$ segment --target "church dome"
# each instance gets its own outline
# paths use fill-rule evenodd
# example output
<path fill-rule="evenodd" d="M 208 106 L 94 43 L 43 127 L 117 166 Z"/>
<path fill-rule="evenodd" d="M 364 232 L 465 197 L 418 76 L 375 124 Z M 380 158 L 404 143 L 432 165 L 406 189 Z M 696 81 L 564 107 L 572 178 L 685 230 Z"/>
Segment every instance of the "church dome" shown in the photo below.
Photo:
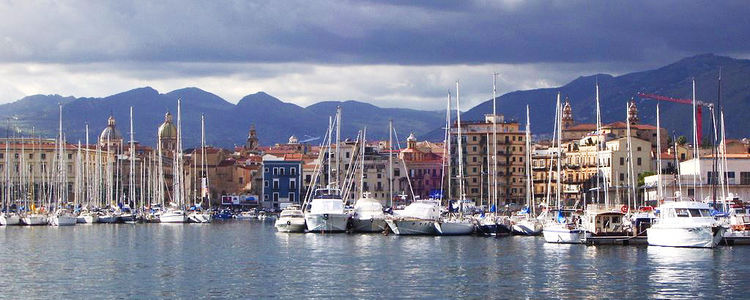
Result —
<path fill-rule="evenodd" d="M 173 124 L 172 120 L 172 116 L 168 111 L 165 115 L 165 118 L 164 123 L 161 124 L 158 129 L 158 138 L 161 139 L 169 138 L 172 139 L 176 139 L 177 137 L 177 129 L 175 125 Z"/>
<path fill-rule="evenodd" d="M 99 140 L 100 144 L 108 142 L 115 142 L 120 141 L 123 139 L 121 134 L 115 126 L 115 120 L 113 116 L 108 117 L 108 124 L 106 128 L 100 133 Z"/>

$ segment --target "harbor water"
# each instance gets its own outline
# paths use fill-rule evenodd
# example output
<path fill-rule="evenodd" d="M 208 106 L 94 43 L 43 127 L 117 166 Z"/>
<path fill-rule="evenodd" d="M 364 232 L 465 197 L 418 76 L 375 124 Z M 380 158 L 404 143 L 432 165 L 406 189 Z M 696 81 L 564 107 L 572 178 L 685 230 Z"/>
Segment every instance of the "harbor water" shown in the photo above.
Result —
<path fill-rule="evenodd" d="M 281 297 L 328 298 L 492 298 L 680 298 L 684 297 L 727 298 L 749 297 L 744 287 L 750 282 L 750 246 L 721 247 L 714 249 L 686 249 L 640 246 L 597 246 L 546 244 L 541 237 L 513 237 L 491 238 L 468 236 L 453 237 L 340 234 L 288 234 L 275 232 L 272 221 L 228 221 L 209 224 L 100 224 L 65 227 L 1 227 L 0 233 L 0 299 L 61 299 L 239 298 Z"/>

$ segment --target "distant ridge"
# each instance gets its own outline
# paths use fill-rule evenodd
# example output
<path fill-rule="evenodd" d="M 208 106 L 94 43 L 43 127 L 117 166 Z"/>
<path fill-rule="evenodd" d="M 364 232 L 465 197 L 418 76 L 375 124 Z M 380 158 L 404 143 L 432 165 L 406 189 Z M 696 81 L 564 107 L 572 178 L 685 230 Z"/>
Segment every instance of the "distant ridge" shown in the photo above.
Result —
<path fill-rule="evenodd" d="M 261 143 L 265 145 L 286 142 L 289 136 L 308 137 L 320 137 L 325 134 L 329 115 L 334 115 L 337 105 L 343 108 L 342 134 L 353 138 L 362 127 L 368 126 L 368 139 L 386 139 L 388 119 L 392 119 L 402 139 L 412 132 L 420 139 L 440 141 L 443 137 L 444 112 L 439 110 L 429 111 L 395 108 L 381 108 L 371 104 L 355 101 L 324 101 L 304 107 L 285 102 L 264 92 L 247 95 L 235 105 L 214 94 L 195 87 L 182 88 L 163 94 L 150 87 L 143 87 L 101 98 L 80 98 L 55 95 L 32 95 L 7 104 L 0 105 L 0 117 L 13 119 L 11 127 L 51 137 L 56 135 L 58 102 L 64 105 L 64 127 L 68 142 L 85 141 L 84 127 L 87 122 L 90 126 L 90 138 L 93 143 L 105 125 L 110 112 L 116 119 L 121 132 L 128 138 L 128 108 L 133 105 L 135 113 L 135 139 L 147 145 L 155 145 L 157 129 L 166 111 L 176 112 L 176 99 L 183 99 L 183 129 L 186 149 L 198 145 L 200 137 L 200 114 L 206 114 L 208 144 L 225 147 L 244 144 L 250 125 L 255 124 Z M 621 121 L 625 117 L 625 103 L 639 92 L 645 92 L 683 98 L 691 97 L 691 78 L 696 77 L 698 99 L 714 101 L 717 97 L 717 72 L 722 67 L 722 102 L 725 108 L 728 137 L 747 137 L 750 120 L 745 115 L 750 109 L 750 61 L 711 54 L 704 54 L 686 58 L 660 68 L 615 76 L 604 74 L 581 76 L 561 87 L 510 92 L 498 97 L 498 112 L 525 124 L 524 110 L 527 103 L 531 108 L 533 134 L 552 132 L 555 96 L 558 91 L 570 98 L 576 122 L 594 122 L 595 81 L 599 81 L 603 122 Z M 681 135 L 690 136 L 690 107 L 686 105 L 663 103 L 662 126 Z M 655 101 L 636 99 L 642 123 L 655 124 Z M 465 120 L 482 120 L 484 115 L 492 111 L 490 99 L 461 114 Z M 708 136 L 710 123 L 709 114 L 704 113 L 704 136 Z"/>

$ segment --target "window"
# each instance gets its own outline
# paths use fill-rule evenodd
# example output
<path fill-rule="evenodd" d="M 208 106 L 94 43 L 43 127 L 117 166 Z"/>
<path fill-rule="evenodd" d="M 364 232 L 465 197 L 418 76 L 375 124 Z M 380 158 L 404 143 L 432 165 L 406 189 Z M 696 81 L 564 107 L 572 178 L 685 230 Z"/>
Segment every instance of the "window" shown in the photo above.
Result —
<path fill-rule="evenodd" d="M 619 175 L 619 179 L 620 181 L 624 181 L 624 173 L 620 173 Z"/>
<path fill-rule="evenodd" d="M 296 175 L 296 167 L 292 167 L 291 169 L 290 167 L 290 175 Z"/>
<path fill-rule="evenodd" d="M 740 172 L 740 184 L 745 185 L 750 185 L 750 172 Z"/>
<path fill-rule="evenodd" d="M 243 184 L 243 178 L 241 175 L 239 178 L 239 183 L 242 184 Z"/>
<path fill-rule="evenodd" d="M 291 202 L 298 202 L 295 197 L 295 193 L 294 192 L 290 192 L 288 195 L 290 203 Z"/>
<path fill-rule="evenodd" d="M 281 167 L 280 169 L 279 167 L 279 171 L 280 175 L 285 175 L 285 168 Z"/>
<path fill-rule="evenodd" d="M 621 166 L 624 165 L 624 157 L 620 157 L 619 162 Z"/>
<path fill-rule="evenodd" d="M 264 182 L 264 187 L 269 187 L 269 182 L 270 181 L 266 180 Z"/>
<path fill-rule="evenodd" d="M 279 200 L 279 194 L 278 192 L 274 192 L 273 195 L 273 202 L 278 202 Z"/>
<path fill-rule="evenodd" d="M 279 181 L 278 179 L 274 179 L 273 182 L 273 188 L 274 190 L 279 189 Z"/>
<path fill-rule="evenodd" d="M 642 151 L 642 147 L 638 146 L 640 147 L 637 147 L 637 151 L 640 151 L 638 152 Z"/>
<path fill-rule="evenodd" d="M 264 200 L 267 201 L 269 200 L 269 196 L 266 194 L 264 194 Z"/>
<path fill-rule="evenodd" d="M 265 173 L 269 173 L 269 168 L 267 167 L 265 167 L 264 170 Z"/>
<path fill-rule="evenodd" d="M 637 165 L 640 166 L 642 165 L 642 159 L 643 158 L 639 157 L 637 159 Z"/>
<path fill-rule="evenodd" d="M 46 153 L 42 153 L 41 155 L 41 159 L 44 159 L 42 160 L 46 159 Z"/>
<path fill-rule="evenodd" d="M 472 157 L 472 161 L 475 162 L 477 162 L 477 158 L 476 157 Z"/>
<path fill-rule="evenodd" d="M 305 180 L 306 182 L 310 182 L 311 180 L 311 175 L 306 175 Z M 365 173 L 365 177 L 366 179 L 366 175 Z"/>
<path fill-rule="evenodd" d="M 472 139 L 473 141 L 477 141 L 477 137 L 475 136 L 473 136 Z"/>
<path fill-rule="evenodd" d="M 350 152 L 346 152 L 345 155 L 346 153 L 346 158 L 350 158 Z"/>
<path fill-rule="evenodd" d="M 68 159 L 72 159 L 72 154 L 68 154 Z"/>
<path fill-rule="evenodd" d="M 4 157 L 4 153 L 0 153 L 0 159 L 3 159 Z"/>
<path fill-rule="evenodd" d="M 290 182 L 290 189 L 295 189 L 297 188 L 296 181 L 295 179 L 291 179 Z"/>
<path fill-rule="evenodd" d="M 399 175 L 400 177 L 400 171 L 399 169 L 395 169 L 394 172 L 394 176 L 398 177 Z"/>
<path fill-rule="evenodd" d="M 274 167 L 273 169 L 273 173 L 271 174 L 276 175 L 278 174 L 278 168 Z"/>
<path fill-rule="evenodd" d="M 19 158 L 19 154 L 17 153 L 15 153 L 14 156 L 15 159 L 18 159 Z"/>
<path fill-rule="evenodd" d="M 472 149 L 473 152 L 476 152 L 477 151 L 477 147 L 475 146 L 473 146 Z"/>
<path fill-rule="evenodd" d="M 28 157 L 29 159 L 33 159 L 33 154 L 31 153 L 29 153 Z"/>

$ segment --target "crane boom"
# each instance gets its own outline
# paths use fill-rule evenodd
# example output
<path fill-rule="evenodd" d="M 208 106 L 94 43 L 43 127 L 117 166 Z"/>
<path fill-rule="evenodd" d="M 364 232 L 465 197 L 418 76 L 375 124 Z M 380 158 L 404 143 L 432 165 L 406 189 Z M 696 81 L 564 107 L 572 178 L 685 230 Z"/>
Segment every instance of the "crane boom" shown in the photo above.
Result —
<path fill-rule="evenodd" d="M 706 107 L 712 110 L 713 106 L 712 103 L 696 100 L 696 119 L 695 121 L 697 134 L 698 144 L 702 141 L 702 107 Z M 686 99 L 674 98 L 660 95 L 643 93 L 640 92 L 636 94 L 639 98 L 646 99 L 651 99 L 659 101 L 664 101 L 676 103 L 692 105 L 693 101 L 692 99 Z"/>

